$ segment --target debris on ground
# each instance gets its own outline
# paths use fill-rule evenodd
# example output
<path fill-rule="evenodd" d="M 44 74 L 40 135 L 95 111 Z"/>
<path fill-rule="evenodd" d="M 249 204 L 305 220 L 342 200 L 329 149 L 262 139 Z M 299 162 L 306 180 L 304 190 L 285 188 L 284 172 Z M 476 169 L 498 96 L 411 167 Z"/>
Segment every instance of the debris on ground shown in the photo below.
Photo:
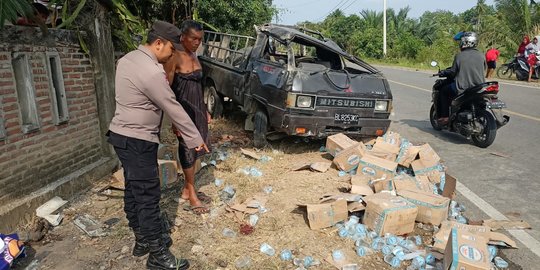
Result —
<path fill-rule="evenodd" d="M 36 209 L 36 216 L 46 219 L 52 226 L 58 226 L 62 220 L 64 216 L 60 213 L 61 214 L 52 214 L 56 212 L 60 209 L 60 208 L 66 204 L 68 202 L 57 196 L 56 196 L 51 199 Z"/>
<path fill-rule="evenodd" d="M 107 235 L 107 232 L 106 232 L 102 229 L 101 224 L 96 221 L 95 218 L 90 215 L 86 214 L 82 215 L 80 215 L 73 221 L 76 226 L 82 231 L 91 237 L 102 237 Z"/>

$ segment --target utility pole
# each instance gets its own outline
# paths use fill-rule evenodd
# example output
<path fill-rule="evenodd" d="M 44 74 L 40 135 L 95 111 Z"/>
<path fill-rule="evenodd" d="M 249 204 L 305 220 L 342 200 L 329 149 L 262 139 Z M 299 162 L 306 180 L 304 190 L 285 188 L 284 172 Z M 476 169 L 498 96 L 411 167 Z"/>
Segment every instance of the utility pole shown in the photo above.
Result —
<path fill-rule="evenodd" d="M 383 0 L 383 53 L 384 57 L 386 57 L 387 51 L 387 34 L 386 32 L 387 28 L 386 23 L 387 25 L 386 13 L 387 7 L 386 0 Z"/>

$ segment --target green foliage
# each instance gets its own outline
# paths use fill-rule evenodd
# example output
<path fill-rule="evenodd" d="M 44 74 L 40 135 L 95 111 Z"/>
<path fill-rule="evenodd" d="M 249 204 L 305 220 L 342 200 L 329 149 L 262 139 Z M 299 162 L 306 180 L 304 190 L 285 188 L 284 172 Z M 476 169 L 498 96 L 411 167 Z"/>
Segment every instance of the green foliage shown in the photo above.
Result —
<path fill-rule="evenodd" d="M 18 18 L 19 14 L 24 15 L 28 17 L 33 17 L 33 9 L 29 2 L 20 0 L 0 0 L 0 29 L 4 26 L 5 21 L 9 21 L 14 22 Z"/>
<path fill-rule="evenodd" d="M 277 9 L 272 6 L 272 0 L 267 0 L 201 0 L 197 2 L 197 9 L 200 19 L 211 25 L 217 26 L 222 31 L 244 34 L 251 34 L 254 30 L 253 25 L 257 25 L 270 22 L 273 16 L 277 13 Z"/>

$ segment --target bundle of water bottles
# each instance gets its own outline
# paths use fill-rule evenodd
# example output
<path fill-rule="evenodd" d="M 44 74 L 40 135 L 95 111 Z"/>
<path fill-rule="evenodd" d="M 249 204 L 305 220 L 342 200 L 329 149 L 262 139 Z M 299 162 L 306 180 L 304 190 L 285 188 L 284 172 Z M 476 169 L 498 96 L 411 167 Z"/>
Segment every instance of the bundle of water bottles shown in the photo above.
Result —
<path fill-rule="evenodd" d="M 336 224 L 339 237 L 351 239 L 355 241 L 355 249 L 358 256 L 363 257 L 380 251 L 384 256 L 384 261 L 394 268 L 400 267 L 403 261 L 411 261 L 411 263 L 407 268 L 408 270 L 425 269 L 426 265 L 435 266 L 435 258 L 432 253 L 427 253 L 423 248 L 423 239 L 419 236 L 411 236 L 407 237 L 397 236 L 388 233 L 383 236 L 379 236 L 376 232 L 370 230 L 363 224 L 359 223 L 359 218 L 356 216 L 351 216 L 347 222 Z M 339 260 L 340 252 L 334 251 L 333 256 L 334 260 Z"/>

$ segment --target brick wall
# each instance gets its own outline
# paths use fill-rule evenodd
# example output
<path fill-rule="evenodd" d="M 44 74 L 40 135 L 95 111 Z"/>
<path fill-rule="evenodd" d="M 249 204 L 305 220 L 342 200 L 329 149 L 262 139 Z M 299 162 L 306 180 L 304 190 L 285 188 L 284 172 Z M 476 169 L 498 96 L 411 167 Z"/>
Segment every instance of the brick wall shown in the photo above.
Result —
<path fill-rule="evenodd" d="M 88 57 L 81 51 L 76 37 L 69 31 L 57 30 L 46 37 L 36 37 L 37 29 L 18 26 L 2 30 L 17 34 L 17 38 L 10 39 L 7 33 L 0 37 L 0 113 L 6 134 L 5 138 L 0 138 L 0 205 L 11 200 L 28 194 L 101 158 L 101 139 L 92 66 Z M 15 52 L 27 53 L 31 66 L 40 129 L 23 135 L 21 127 L 20 111 L 12 65 L 12 57 Z M 47 69 L 46 52 L 57 52 L 60 58 L 69 115 L 69 120 L 62 124 L 54 125 L 52 100 Z"/>

